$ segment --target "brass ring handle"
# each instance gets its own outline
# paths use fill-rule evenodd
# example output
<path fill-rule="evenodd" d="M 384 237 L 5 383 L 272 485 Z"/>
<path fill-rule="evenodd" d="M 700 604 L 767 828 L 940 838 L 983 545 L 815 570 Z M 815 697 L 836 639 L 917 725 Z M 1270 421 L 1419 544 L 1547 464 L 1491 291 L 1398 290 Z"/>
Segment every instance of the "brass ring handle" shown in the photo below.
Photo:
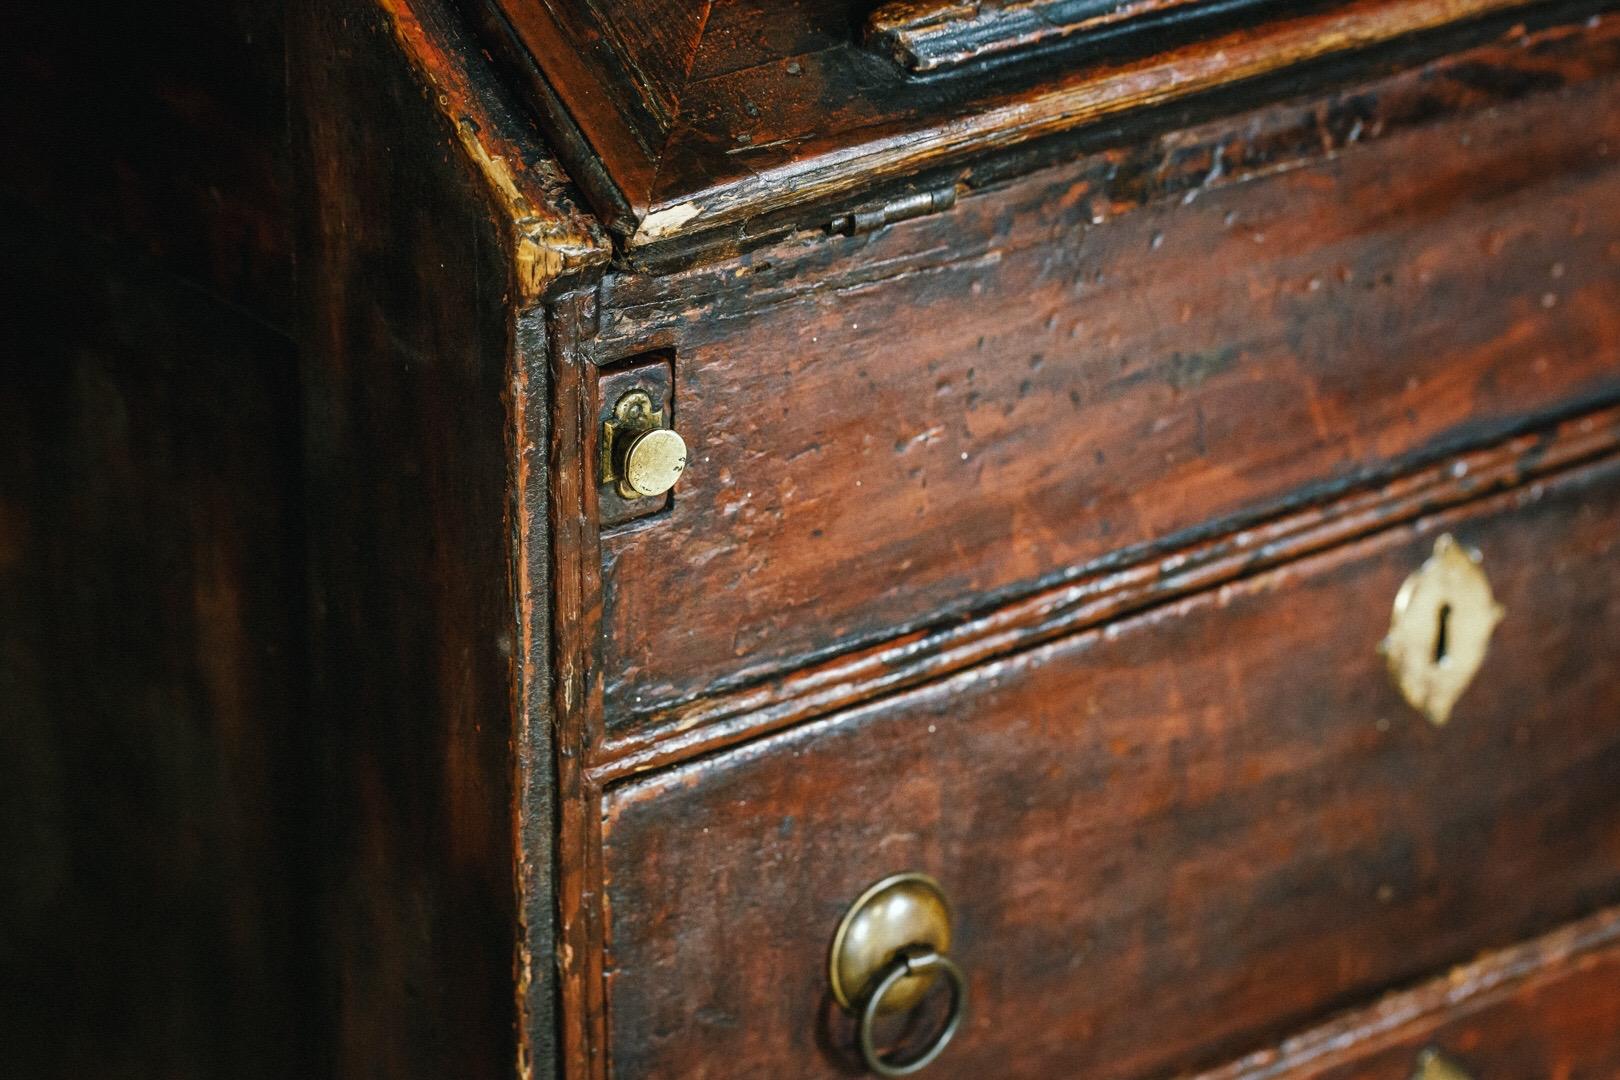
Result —
<path fill-rule="evenodd" d="M 934 1061 L 960 1028 L 965 1011 L 967 988 L 962 972 L 951 959 L 951 909 L 941 885 L 928 875 L 913 871 L 891 875 L 869 886 L 846 912 L 833 939 L 828 974 L 834 1001 L 857 1019 L 857 1042 L 864 1064 L 879 1077 L 911 1076 Z M 923 1051 L 909 1058 L 884 1057 L 875 1046 L 875 1024 L 877 1017 L 907 1012 L 925 1001 L 941 979 L 948 981 L 951 998 L 945 1022 Z"/>
<path fill-rule="evenodd" d="M 914 1074 L 933 1062 L 951 1040 L 960 1026 L 965 1015 L 966 981 L 961 969 L 947 957 L 927 946 L 910 946 L 897 954 L 880 976 L 860 1012 L 858 1023 L 858 1044 L 863 1061 L 867 1068 L 880 1077 L 902 1077 Z M 921 1053 L 905 1061 L 884 1057 L 874 1045 L 874 1027 L 877 1016 L 885 1010 L 885 1000 L 893 989 L 908 977 L 941 973 L 948 980 L 951 999 L 946 1022 Z"/>

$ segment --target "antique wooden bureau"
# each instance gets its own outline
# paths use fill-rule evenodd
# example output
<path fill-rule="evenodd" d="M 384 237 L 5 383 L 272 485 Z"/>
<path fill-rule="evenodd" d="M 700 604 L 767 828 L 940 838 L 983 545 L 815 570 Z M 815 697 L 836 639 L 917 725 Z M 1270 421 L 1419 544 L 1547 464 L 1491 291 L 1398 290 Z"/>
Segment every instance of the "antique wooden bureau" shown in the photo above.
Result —
<path fill-rule="evenodd" d="M 672 1078 L 1351 1078 L 1620 1078 L 1620 16 L 1609 3 L 1506 0 L 313 0 L 86 17 L 41 11 L 6 37 L 10 326 L 0 580 L 17 607 L 4 640 L 20 811 L 6 963 L 12 1075 Z"/>

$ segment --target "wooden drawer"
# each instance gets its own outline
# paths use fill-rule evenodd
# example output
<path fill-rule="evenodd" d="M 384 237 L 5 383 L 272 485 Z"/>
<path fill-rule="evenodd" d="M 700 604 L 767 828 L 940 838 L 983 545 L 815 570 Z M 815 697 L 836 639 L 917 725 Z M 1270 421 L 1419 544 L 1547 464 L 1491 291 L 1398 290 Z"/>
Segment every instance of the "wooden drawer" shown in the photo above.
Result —
<path fill-rule="evenodd" d="M 675 354 L 675 419 L 693 457 L 668 513 L 602 536 L 602 679 L 608 736 L 627 737 L 663 710 L 976 610 L 1110 557 L 1322 499 L 1400 468 L 1620 394 L 1620 153 L 1620 84 L 1603 80 L 1429 125 L 1418 121 L 1470 79 L 1476 55 L 1327 103 L 1289 106 L 1182 133 L 1141 160 L 1089 159 L 962 202 L 951 212 L 866 237 L 765 250 L 742 262 L 659 279 L 619 278 L 603 291 L 602 360 L 660 347 Z M 1386 135 L 1321 159 L 1322 114 L 1345 129 L 1373 97 Z M 1580 46 L 1589 65 L 1620 59 L 1620 34 Z"/>
<path fill-rule="evenodd" d="M 1620 897 L 1620 686 L 1600 658 L 1620 655 L 1620 461 L 1606 459 L 1509 494 L 1493 496 L 918 689 L 608 789 L 603 815 L 609 1068 L 619 1077 L 846 1076 L 851 1023 L 829 1000 L 826 969 L 830 938 L 846 906 L 870 883 L 897 871 L 922 870 L 941 881 L 956 911 L 955 957 L 969 978 L 970 1020 L 928 1075 L 1138 1077 L 1215 1064 L 1382 990 L 1542 931 Z M 1485 665 L 1444 728 L 1426 722 L 1394 690 L 1379 650 L 1399 586 L 1447 533 L 1478 550 L 1505 614 Z"/>
<path fill-rule="evenodd" d="M 1620 1071 L 1620 917 L 1620 910 L 1609 909 L 1536 940 L 1494 953 L 1413 990 L 1401 992 L 1238 1062 L 1199 1076 L 1198 1080 L 1476 1080 L 1614 1080 Z"/>

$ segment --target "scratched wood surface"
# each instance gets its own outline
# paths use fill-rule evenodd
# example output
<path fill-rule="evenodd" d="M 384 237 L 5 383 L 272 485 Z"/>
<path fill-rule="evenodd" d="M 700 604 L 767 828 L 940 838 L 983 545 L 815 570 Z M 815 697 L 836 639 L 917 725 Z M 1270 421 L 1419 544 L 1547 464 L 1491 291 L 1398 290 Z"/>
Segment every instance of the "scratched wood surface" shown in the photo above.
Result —
<path fill-rule="evenodd" d="M 1133 158 L 1114 155 L 1052 170 L 870 237 L 795 242 L 682 275 L 609 279 L 596 353 L 605 362 L 655 346 L 675 351 L 676 415 L 693 455 L 667 515 L 602 536 L 602 668 L 607 738 L 632 737 L 661 707 L 751 682 L 934 619 L 953 618 L 1093 559 L 1327 493 L 1403 462 L 1498 437 L 1533 419 L 1620 395 L 1620 80 L 1587 77 L 1620 61 L 1613 26 L 1587 39 L 1566 35 L 1486 50 L 1348 94 L 1334 106 L 1290 106 L 1186 131 Z M 1574 84 L 1512 101 L 1511 94 L 1566 77 Z M 1437 108 L 1465 112 L 1433 122 Z"/>
<path fill-rule="evenodd" d="M 1206 0 L 1023 0 L 985 3 L 972 0 L 891 0 L 873 9 L 864 23 L 865 42 L 911 71 L 932 72 L 979 62 L 1028 57 L 1033 50 L 1083 37 L 1091 44 L 1106 40 L 1118 48 L 1126 35 L 1153 35 L 1161 45 L 1205 12 L 1231 25 L 1243 14 L 1263 15 L 1273 0 L 1242 0 L 1238 3 L 1210 3 Z"/>
<path fill-rule="evenodd" d="M 778 678 L 701 698 L 660 718 L 657 725 L 609 743 L 590 770 L 596 781 L 609 783 L 772 732 L 871 698 L 884 696 L 981 664 L 988 664 L 1080 630 L 1100 625 L 1198 591 L 1220 588 L 1239 578 L 1493 492 L 1534 483 L 1546 475 L 1620 447 L 1620 407 L 1608 406 L 1508 440 L 1426 464 L 1321 504 L 1307 505 L 1260 523 L 1240 523 L 1230 531 L 1196 537 L 1184 546 L 1156 548 L 1137 557 L 1108 562 L 962 620 L 931 626 L 827 659 Z"/>
<path fill-rule="evenodd" d="M 825 933 L 855 889 L 905 858 L 959 887 L 978 1018 L 939 1074 L 1203 1067 L 1616 897 L 1614 688 L 1586 658 L 1614 650 L 1615 465 L 1549 479 L 1613 450 L 1619 300 L 1613 159 L 1620 34 L 1598 0 L 1354 0 L 1087 55 L 1067 53 L 950 83 L 913 81 L 861 36 L 870 4 L 523 0 L 572 69 L 556 88 L 471 40 L 497 7 L 432 0 L 305 0 L 103 12 L 6 11 L 0 119 L 10 365 L 0 405 L 0 688 L 3 700 L 0 1072 L 59 1077 L 772 1075 L 848 1071 L 847 1038 L 817 995 Z M 1441 734 L 1402 713 L 1365 650 L 1379 604 L 1433 533 L 1437 513 L 1506 566 L 1510 651 Z M 665 516 L 599 536 L 591 477 L 595 368 L 650 349 L 674 353 L 677 417 L 702 454 Z M 838 701 L 790 685 L 867 650 L 990 632 L 1004 615 L 1029 635 L 892 681 L 843 677 Z M 1138 575 L 1076 635 L 1047 600 L 1118 565 Z M 1432 1029 L 1460 1049 L 1493 1035 L 1462 1012 Z M 615 266 L 603 226 L 578 212 L 575 184 L 619 233 Z M 1574 1039 L 1561 1006 L 1522 1021 Z M 1537 962 L 1578 972 L 1575 952 L 1540 951 Z"/>
<path fill-rule="evenodd" d="M 849 1075 L 850 1024 L 828 1001 L 825 952 L 842 909 L 870 882 L 903 869 L 923 870 L 943 882 L 958 918 L 952 953 L 971 981 L 971 1019 L 930 1075 L 1141 1077 L 1218 1063 L 1374 994 L 1541 932 L 1620 898 L 1620 688 L 1598 657 L 1620 655 L 1620 594 L 1611 587 L 1620 549 L 1620 462 L 1613 457 L 1522 491 L 1508 492 L 953 678 L 608 790 L 605 814 L 606 989 L 614 1076 L 684 1076 Z M 1377 651 L 1397 588 L 1445 530 L 1478 550 L 1506 612 L 1488 662 L 1446 728 L 1433 728 L 1398 697 Z"/>
<path fill-rule="evenodd" d="M 847 0 L 666 4 L 652 0 L 603 4 L 532 0 L 481 0 L 475 5 L 491 47 L 502 55 L 555 146 L 606 222 L 631 249 L 648 249 L 700 234 L 743 236 L 766 214 L 796 206 L 802 215 L 887 183 L 1119 117 L 1373 47 L 1428 48 L 1422 37 L 1450 29 L 1469 34 L 1482 19 L 1505 31 L 1521 19 L 1575 19 L 1603 5 L 1525 3 L 1521 0 L 1353 0 L 1347 3 L 1266 6 L 1263 16 L 1243 17 L 1236 4 L 1221 4 L 1216 19 L 1196 18 L 1203 6 L 1154 5 L 1177 24 L 1100 45 L 1074 34 L 1069 47 L 1026 61 L 928 78 L 913 77 L 862 35 L 870 6 Z"/>

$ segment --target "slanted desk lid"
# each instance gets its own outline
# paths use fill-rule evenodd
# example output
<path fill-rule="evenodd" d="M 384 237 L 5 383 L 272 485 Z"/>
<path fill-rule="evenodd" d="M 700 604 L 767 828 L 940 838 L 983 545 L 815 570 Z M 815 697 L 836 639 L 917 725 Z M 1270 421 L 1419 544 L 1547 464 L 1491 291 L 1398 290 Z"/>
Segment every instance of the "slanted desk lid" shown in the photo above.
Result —
<path fill-rule="evenodd" d="M 1342 0 L 1336 3 L 1259 0 L 893 0 L 875 5 L 857 0 L 469 0 L 495 50 L 514 68 L 557 151 L 614 233 L 631 249 L 744 224 L 791 208 L 851 204 L 865 193 L 968 157 L 1347 51 L 1536 4 L 1526 0 Z"/>

